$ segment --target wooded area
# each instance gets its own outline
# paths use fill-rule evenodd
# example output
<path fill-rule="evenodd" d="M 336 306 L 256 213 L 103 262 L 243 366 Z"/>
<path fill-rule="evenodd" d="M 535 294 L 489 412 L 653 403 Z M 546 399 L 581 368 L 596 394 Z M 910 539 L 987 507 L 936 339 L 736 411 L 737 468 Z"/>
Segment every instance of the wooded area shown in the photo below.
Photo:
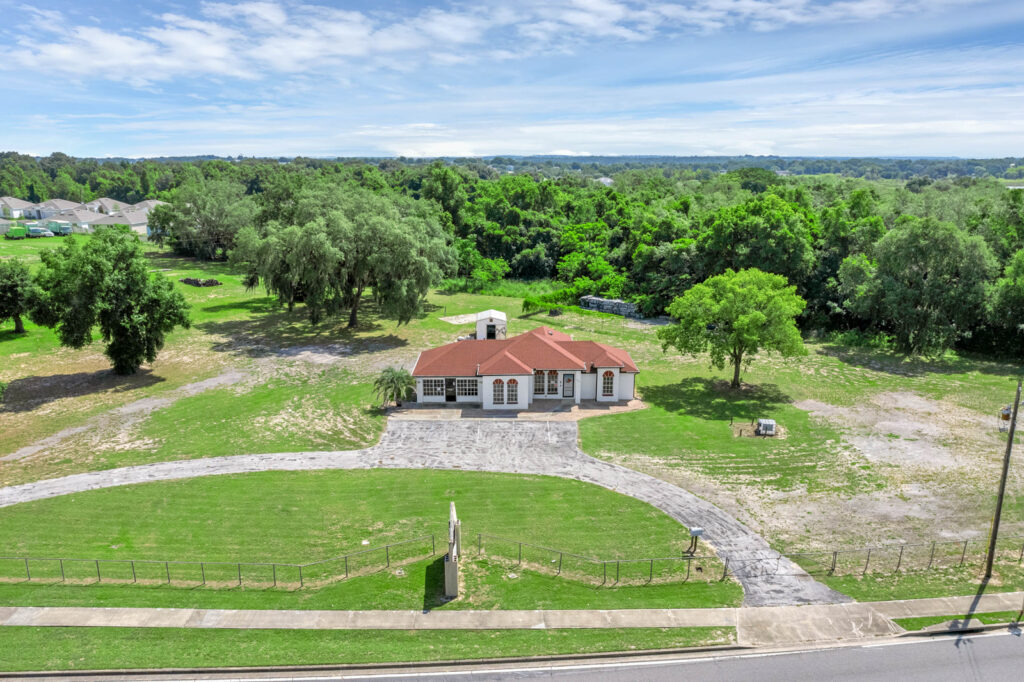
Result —
<path fill-rule="evenodd" d="M 1005 179 L 1021 175 L 1015 160 L 783 159 L 771 157 L 700 158 L 692 161 L 634 157 L 587 160 L 555 157 L 503 158 L 424 162 L 407 160 L 226 160 L 97 162 L 57 154 L 41 159 L 7 153 L 0 155 L 0 193 L 34 201 L 57 197 L 81 201 L 104 195 L 127 203 L 155 197 L 171 203 L 151 212 L 152 238 L 186 254 L 208 259 L 231 258 L 286 305 L 304 304 L 311 320 L 344 312 L 355 325 L 362 293 L 372 294 L 389 316 L 402 321 L 417 313 L 425 291 L 442 283 L 449 289 L 486 290 L 506 278 L 535 282 L 521 288 L 537 307 L 573 304 L 584 293 L 630 300 L 646 315 L 660 315 L 689 288 L 728 269 L 756 268 L 785 277 L 807 304 L 798 321 L 804 333 L 841 335 L 845 342 L 889 346 L 908 353 L 934 354 L 952 346 L 1005 356 L 1024 355 L 1024 190 L 1007 188 Z"/>

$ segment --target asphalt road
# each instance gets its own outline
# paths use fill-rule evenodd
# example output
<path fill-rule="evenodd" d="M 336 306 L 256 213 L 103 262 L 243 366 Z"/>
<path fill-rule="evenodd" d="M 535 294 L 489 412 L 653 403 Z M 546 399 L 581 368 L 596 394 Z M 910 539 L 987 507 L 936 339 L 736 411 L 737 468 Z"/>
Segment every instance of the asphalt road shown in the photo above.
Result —
<path fill-rule="evenodd" d="M 677 682 L 682 681 L 716 682 L 891 681 L 906 682 L 955 680 L 959 682 L 1024 679 L 1024 641 L 1021 636 L 1001 632 L 974 636 L 910 639 L 892 643 L 781 653 L 757 653 L 641 664 L 625 663 L 554 667 L 541 670 L 466 671 L 459 673 L 377 677 L 367 675 L 362 679 L 391 680 L 429 679 L 434 681 L 475 682 L 494 680 L 557 680 L 561 682 Z"/>

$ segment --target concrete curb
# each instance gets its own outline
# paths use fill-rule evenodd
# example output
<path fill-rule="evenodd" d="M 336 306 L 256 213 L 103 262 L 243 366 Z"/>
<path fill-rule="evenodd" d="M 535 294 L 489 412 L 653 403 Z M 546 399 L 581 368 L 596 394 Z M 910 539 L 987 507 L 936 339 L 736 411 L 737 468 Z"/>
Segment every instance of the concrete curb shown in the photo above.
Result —
<path fill-rule="evenodd" d="M 30 671 L 18 672 L 0 671 L 0 679 L 37 678 L 58 678 L 123 675 L 154 675 L 257 673 L 348 672 L 389 670 L 399 667 L 406 669 L 423 669 L 441 666 L 465 668 L 480 665 L 497 665 L 523 663 L 563 662 L 568 661 L 582 663 L 612 659 L 653 657 L 686 654 L 747 651 L 756 648 L 739 644 L 717 646 L 597 652 L 590 654 L 560 654 L 495 658 L 465 659 L 407 662 L 402 661 L 358 664 L 334 664 L 295 666 L 265 666 L 210 668 L 174 668 Z"/>

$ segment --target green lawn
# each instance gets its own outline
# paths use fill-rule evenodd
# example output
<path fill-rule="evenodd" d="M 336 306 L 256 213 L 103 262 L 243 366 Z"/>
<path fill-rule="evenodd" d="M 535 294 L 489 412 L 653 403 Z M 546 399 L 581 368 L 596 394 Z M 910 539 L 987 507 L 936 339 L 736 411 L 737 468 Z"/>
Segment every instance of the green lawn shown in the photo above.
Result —
<path fill-rule="evenodd" d="M 23 627 L 0 627 L 0 671 L 170 668 L 342 664 L 452 660 L 566 654 L 726 645 L 735 643 L 734 628 L 612 629 L 565 630 L 405 631 L 382 630 L 356 631 L 251 630 Z"/>
<path fill-rule="evenodd" d="M 965 614 L 950 616 L 934 616 L 893 619 L 896 624 L 908 631 L 918 631 L 934 625 L 945 623 L 956 620 L 961 621 L 969 617 Z M 1004 611 L 1000 612 L 978 613 L 970 614 L 970 618 L 977 620 L 984 624 L 1007 624 L 1019 621 L 1020 611 Z"/>
<path fill-rule="evenodd" d="M 930 570 L 886 575 L 848 576 L 814 576 L 829 586 L 860 601 L 881 601 L 953 596 L 975 595 L 980 587 L 983 570 L 978 566 L 966 566 L 961 568 L 938 568 Z M 1024 590 L 1024 568 L 1014 563 L 995 565 L 994 578 L 985 588 L 986 594 Z"/>
<path fill-rule="evenodd" d="M 485 532 L 601 559 L 678 556 L 688 544 L 688 530 L 653 506 L 593 485 L 554 477 L 450 471 L 373 470 L 303 472 L 270 472 L 143 484 L 80 493 L 0 509 L 0 555 L 111 559 L 305 563 L 436 532 L 441 554 L 449 501 L 456 500 L 465 535 L 464 551 L 475 560 L 475 533 Z M 4 585 L 0 593 L 9 605 L 39 598 L 52 605 L 65 597 L 76 604 L 105 602 L 142 605 L 194 605 L 273 608 L 413 608 L 436 602 L 437 566 L 428 560 L 401 567 L 403 576 L 392 570 L 322 589 L 295 592 L 251 590 L 186 590 L 150 587 Z M 599 589 L 593 584 L 524 573 L 509 561 L 517 555 L 488 541 L 485 555 L 465 570 L 469 606 L 515 608 L 566 608 L 587 604 L 720 606 L 738 604 L 743 594 L 736 582 L 699 582 L 655 584 L 643 587 Z M 68 562 L 65 567 L 69 580 L 92 580 L 95 575 L 92 564 Z M 36 579 L 56 580 L 60 569 L 52 562 L 35 562 L 32 569 Z M 650 567 L 631 563 L 621 582 L 644 583 Z M 700 561 L 703 576 L 721 576 L 721 563 L 714 557 Z M 174 568 L 174 580 L 201 580 L 195 566 Z M 162 579 L 163 566 L 138 566 L 141 580 Z M 425 556 L 430 542 L 394 552 L 393 557 Z M 131 577 L 125 564 L 103 564 L 107 577 Z M 10 579 L 21 579 L 23 565 L 7 560 L 1 568 Z M 527 563 L 550 568 L 549 557 L 528 554 Z M 366 570 L 383 567 L 380 555 L 363 559 Z M 215 567 L 206 567 L 210 582 L 227 582 Z M 278 577 L 282 583 L 295 579 L 283 568 Z M 327 572 L 342 573 L 344 566 L 331 564 Z M 575 576 L 567 559 L 565 573 Z"/>

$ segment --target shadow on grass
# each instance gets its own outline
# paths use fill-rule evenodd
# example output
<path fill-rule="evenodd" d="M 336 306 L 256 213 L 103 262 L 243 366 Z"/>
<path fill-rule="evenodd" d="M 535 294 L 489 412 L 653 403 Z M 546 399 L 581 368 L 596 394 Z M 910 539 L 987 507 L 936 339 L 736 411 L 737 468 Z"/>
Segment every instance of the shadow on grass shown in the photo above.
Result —
<path fill-rule="evenodd" d="M 444 592 L 444 557 L 443 555 L 427 564 L 425 572 L 423 603 L 423 612 L 425 613 L 436 607 L 440 606 L 446 603 Z"/>
<path fill-rule="evenodd" d="M 310 323 L 301 304 L 290 312 L 272 303 L 257 300 L 209 307 L 206 312 L 235 309 L 246 309 L 261 314 L 252 318 L 201 322 L 194 325 L 205 332 L 226 337 L 227 341 L 212 347 L 216 351 L 234 353 L 251 357 L 292 356 L 308 351 L 341 357 L 392 349 L 408 345 L 406 340 L 392 333 L 367 337 L 366 332 L 382 332 L 387 324 L 398 324 L 381 318 L 377 304 L 365 297 L 360 307 L 359 323 L 355 329 L 348 327 L 348 314 L 331 316 L 314 326 Z"/>
<path fill-rule="evenodd" d="M 928 358 L 917 356 L 908 356 L 896 352 L 830 343 L 822 346 L 820 353 L 849 365 L 894 375 L 909 377 L 919 377 L 929 374 L 957 374 L 974 372 L 1011 378 L 1021 374 L 1021 367 L 1008 362 L 972 357 L 968 355 L 951 355 L 939 358 Z"/>
<path fill-rule="evenodd" d="M 774 408 L 791 403 L 793 398 L 783 392 L 774 384 L 744 385 L 739 389 L 730 389 L 728 381 L 708 378 L 691 377 L 672 384 L 645 386 L 642 392 L 644 401 L 672 413 L 682 413 L 706 420 L 751 419 L 764 416 Z"/>
<path fill-rule="evenodd" d="M 18 339 L 23 339 L 27 337 L 27 333 L 18 333 L 13 330 L 13 328 L 8 329 L 4 329 L 0 330 L 0 343 L 7 341 L 12 341 Z"/>
<path fill-rule="evenodd" d="M 85 372 L 44 376 L 32 376 L 11 381 L 8 386 L 0 412 L 28 412 L 40 406 L 62 398 L 73 398 L 107 391 L 122 392 L 143 388 L 165 381 L 163 377 L 155 375 L 148 369 L 139 369 L 135 374 L 125 376 L 116 374 L 110 369 L 93 372 Z"/>

